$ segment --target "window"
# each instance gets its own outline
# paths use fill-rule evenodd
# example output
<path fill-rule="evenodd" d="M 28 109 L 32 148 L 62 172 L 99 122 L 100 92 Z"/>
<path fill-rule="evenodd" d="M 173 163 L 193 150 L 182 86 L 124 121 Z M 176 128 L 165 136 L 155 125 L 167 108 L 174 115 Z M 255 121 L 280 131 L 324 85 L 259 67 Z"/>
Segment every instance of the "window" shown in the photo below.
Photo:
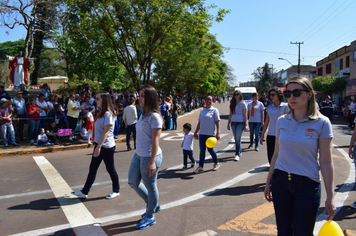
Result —
<path fill-rule="evenodd" d="M 342 70 L 343 68 L 343 59 L 340 59 L 340 60 L 339 64 L 340 62 L 339 69 Z"/>
<path fill-rule="evenodd" d="M 347 56 L 346 59 L 346 68 L 349 68 L 350 64 L 349 60 L 350 62 L 350 56 Z"/>
<path fill-rule="evenodd" d="M 356 61 L 356 50 L 354 50 L 353 55 L 353 61 Z"/>
<path fill-rule="evenodd" d="M 331 63 L 330 63 L 326 65 L 326 74 L 330 74 L 331 72 Z"/>
<path fill-rule="evenodd" d="M 317 72 L 317 76 L 322 76 L 323 67 L 319 67 Z"/>

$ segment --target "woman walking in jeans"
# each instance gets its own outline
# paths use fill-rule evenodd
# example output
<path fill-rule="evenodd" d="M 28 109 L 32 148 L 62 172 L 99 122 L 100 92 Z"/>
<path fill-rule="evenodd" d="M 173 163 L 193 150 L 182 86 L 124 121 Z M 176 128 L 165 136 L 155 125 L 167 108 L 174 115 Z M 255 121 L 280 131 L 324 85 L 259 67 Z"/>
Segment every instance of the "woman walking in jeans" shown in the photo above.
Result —
<path fill-rule="evenodd" d="M 159 167 L 162 161 L 162 151 L 159 146 L 159 141 L 161 133 L 163 122 L 162 116 L 160 115 L 158 95 L 156 90 L 151 86 L 144 86 L 139 93 L 139 103 L 143 108 L 143 112 L 136 124 L 136 130 L 137 134 L 136 143 L 136 152 L 133 157 L 130 166 L 128 176 L 128 183 L 144 201 L 146 204 L 146 210 L 142 217 L 141 221 L 136 226 L 137 229 L 144 229 L 156 223 L 155 216 L 154 214 L 160 210 L 160 206 L 158 205 L 159 195 L 157 187 L 157 176 Z"/>
<path fill-rule="evenodd" d="M 250 144 L 247 149 L 253 148 L 253 142 L 255 137 L 255 151 L 259 151 L 259 146 L 258 148 L 259 141 L 259 137 L 260 127 L 264 127 L 264 106 L 262 102 L 258 101 L 258 95 L 257 93 L 253 93 L 253 101 L 248 104 L 249 119 L 250 139 Z"/>
<path fill-rule="evenodd" d="M 310 82 L 307 78 L 299 77 L 288 81 L 284 95 L 288 99 L 289 113 L 278 118 L 276 129 L 276 144 L 268 176 L 264 193 L 265 197 L 268 201 L 273 201 L 275 212 L 277 227 L 279 236 L 312 236 L 321 197 L 320 176 L 319 169 L 323 177 L 326 192 L 325 213 L 329 214 L 328 221 L 332 218 L 335 213 L 336 209 L 334 202 L 334 170 L 333 161 L 331 156 L 332 142 L 332 128 L 329 119 L 321 114 L 316 107 L 314 91 Z"/>
<path fill-rule="evenodd" d="M 220 121 L 219 110 L 212 106 L 212 96 L 207 96 L 205 100 L 206 104 L 206 107 L 202 109 L 200 113 L 198 123 L 194 134 L 194 138 L 199 139 L 200 154 L 199 159 L 199 165 L 193 173 L 197 174 L 205 170 L 202 168 L 204 167 L 205 157 L 206 147 L 212 157 L 214 163 L 213 168 L 214 171 L 217 171 L 220 167 L 216 152 L 213 148 L 207 148 L 206 145 L 206 141 L 209 137 L 213 137 L 215 136 L 218 141 L 220 138 Z M 215 125 L 216 127 L 216 135 L 214 135 L 215 131 Z M 199 137 L 197 136 L 199 131 Z"/>
<path fill-rule="evenodd" d="M 271 162 L 272 156 L 274 152 L 275 142 L 275 135 L 277 119 L 281 116 L 285 114 L 289 111 L 288 104 L 284 102 L 284 98 L 281 90 L 277 87 L 272 87 L 268 92 L 268 97 L 272 103 L 266 108 L 267 112 L 267 116 L 265 120 L 265 125 L 264 123 L 263 129 L 260 140 L 260 144 L 262 145 L 265 140 L 265 133 L 268 127 L 267 140 L 267 150 L 268 160 L 270 164 Z"/>
<path fill-rule="evenodd" d="M 235 142 L 235 155 L 234 160 L 238 162 L 241 155 L 241 140 L 242 134 L 244 130 L 247 130 L 247 106 L 243 99 L 243 97 L 240 91 L 236 90 L 234 93 L 233 97 L 230 102 L 230 112 L 228 120 L 227 129 L 230 130 L 230 122 Z"/>
<path fill-rule="evenodd" d="M 102 161 L 105 163 L 106 169 L 109 174 L 112 181 L 112 192 L 105 198 L 111 199 L 116 197 L 120 195 L 119 191 L 120 189 L 119 182 L 119 178 L 115 168 L 114 161 L 114 154 L 116 145 L 113 134 L 114 126 L 114 117 L 116 116 L 111 99 L 110 95 L 105 92 L 96 94 L 96 103 L 98 108 L 100 109 L 94 120 L 93 127 L 93 135 L 92 140 L 94 140 L 94 148 L 87 178 L 86 182 L 82 190 L 78 190 L 71 193 L 81 198 L 86 198 L 95 180 L 97 171 Z"/>

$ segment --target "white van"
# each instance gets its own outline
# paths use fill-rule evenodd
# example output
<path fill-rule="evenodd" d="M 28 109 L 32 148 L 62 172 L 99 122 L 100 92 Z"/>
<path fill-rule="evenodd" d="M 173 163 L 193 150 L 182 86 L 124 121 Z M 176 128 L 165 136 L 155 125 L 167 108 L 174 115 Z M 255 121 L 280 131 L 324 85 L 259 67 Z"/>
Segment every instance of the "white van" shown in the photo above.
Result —
<path fill-rule="evenodd" d="M 237 87 L 236 86 L 235 91 L 238 90 L 242 93 L 243 98 L 247 103 L 252 101 L 253 99 L 252 95 L 253 93 L 257 93 L 257 91 L 255 87 Z"/>

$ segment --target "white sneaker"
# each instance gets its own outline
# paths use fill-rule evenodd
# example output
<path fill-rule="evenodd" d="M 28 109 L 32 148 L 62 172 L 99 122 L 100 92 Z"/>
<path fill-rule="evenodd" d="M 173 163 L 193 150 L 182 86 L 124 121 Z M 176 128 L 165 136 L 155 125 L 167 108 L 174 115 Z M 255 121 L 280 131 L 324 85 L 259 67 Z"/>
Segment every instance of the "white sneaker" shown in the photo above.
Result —
<path fill-rule="evenodd" d="M 106 199 L 112 199 L 118 196 L 120 196 L 120 193 L 118 192 L 114 192 L 112 191 L 107 197 L 106 195 Z"/>
<path fill-rule="evenodd" d="M 235 161 L 237 161 L 238 162 L 240 158 L 239 155 L 235 155 L 234 160 Z"/>
<path fill-rule="evenodd" d="M 215 163 L 213 166 L 213 171 L 217 171 L 220 167 L 220 164 L 219 163 Z"/>
<path fill-rule="evenodd" d="M 86 199 L 88 196 L 84 194 L 83 194 L 81 190 L 76 190 L 78 191 L 72 192 L 70 193 L 80 198 L 82 198 Z"/>

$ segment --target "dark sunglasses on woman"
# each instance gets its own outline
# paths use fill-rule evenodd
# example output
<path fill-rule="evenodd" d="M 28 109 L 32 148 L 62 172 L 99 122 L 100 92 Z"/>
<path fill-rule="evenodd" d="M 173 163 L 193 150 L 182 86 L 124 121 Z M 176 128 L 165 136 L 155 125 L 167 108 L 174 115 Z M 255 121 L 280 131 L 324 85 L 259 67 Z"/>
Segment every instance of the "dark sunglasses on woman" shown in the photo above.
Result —
<path fill-rule="evenodd" d="M 294 98 L 295 97 L 300 97 L 300 96 L 303 90 L 304 91 L 309 92 L 309 90 L 303 89 L 293 89 L 295 90 L 290 91 L 292 90 L 285 90 L 283 93 L 286 98 L 290 98 L 293 93 Z"/>

